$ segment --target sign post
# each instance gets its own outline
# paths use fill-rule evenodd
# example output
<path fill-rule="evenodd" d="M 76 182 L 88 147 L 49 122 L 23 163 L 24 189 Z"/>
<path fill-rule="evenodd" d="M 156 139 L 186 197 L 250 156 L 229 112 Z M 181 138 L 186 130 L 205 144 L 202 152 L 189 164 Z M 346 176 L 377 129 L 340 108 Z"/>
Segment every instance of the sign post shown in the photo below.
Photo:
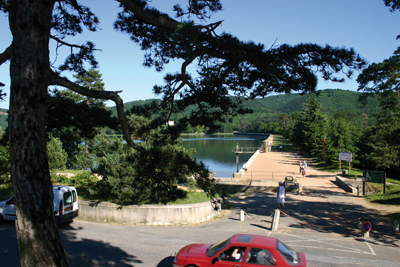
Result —
<path fill-rule="evenodd" d="M 371 223 L 367 221 L 363 223 L 361 227 L 362 233 L 363 233 L 363 237 L 369 238 L 367 237 L 369 237 L 369 233 L 372 227 Z"/>
<path fill-rule="evenodd" d="M 366 179 L 369 182 L 378 183 L 382 183 L 383 185 L 383 192 L 385 195 L 386 191 L 386 172 L 382 171 L 377 171 L 365 170 L 363 173 L 363 175 Z"/>
<path fill-rule="evenodd" d="M 352 161 L 352 152 L 345 152 L 339 151 L 339 168 L 341 171 L 341 162 L 342 160 L 350 162 L 349 163 L 349 172 L 351 168 L 351 165 L 350 165 Z"/>

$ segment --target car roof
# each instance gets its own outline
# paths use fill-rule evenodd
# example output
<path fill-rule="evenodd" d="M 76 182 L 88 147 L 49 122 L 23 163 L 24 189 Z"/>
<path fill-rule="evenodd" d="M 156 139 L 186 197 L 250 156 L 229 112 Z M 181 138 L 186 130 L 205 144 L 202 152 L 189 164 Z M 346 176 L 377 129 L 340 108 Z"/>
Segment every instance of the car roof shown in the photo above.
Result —
<path fill-rule="evenodd" d="M 277 240 L 276 238 L 258 235 L 240 234 L 236 234 L 231 237 L 230 244 L 236 246 L 246 246 L 250 245 L 260 247 L 272 248 L 276 248 Z"/>
<path fill-rule="evenodd" d="M 53 185 L 53 190 L 60 190 L 65 191 L 72 190 L 76 190 L 75 187 L 71 186 L 59 185 Z"/>

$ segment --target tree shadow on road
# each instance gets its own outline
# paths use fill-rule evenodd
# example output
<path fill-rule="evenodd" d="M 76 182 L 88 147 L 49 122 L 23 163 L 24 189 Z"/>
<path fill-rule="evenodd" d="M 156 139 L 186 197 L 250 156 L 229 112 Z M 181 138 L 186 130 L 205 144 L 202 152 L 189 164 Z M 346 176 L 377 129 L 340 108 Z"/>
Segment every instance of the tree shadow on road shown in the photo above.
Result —
<path fill-rule="evenodd" d="M 321 233 L 336 233 L 346 237 L 352 237 L 356 236 L 360 237 L 362 235 L 361 230 L 357 228 L 357 225 L 359 218 L 368 219 L 372 225 L 372 229 L 370 233 L 370 237 L 380 242 L 398 247 L 395 241 L 400 236 L 392 231 L 392 223 L 388 216 L 384 214 L 380 211 L 375 209 L 368 209 L 361 205 L 343 202 L 337 203 L 294 200 L 287 207 L 286 211 L 292 221 L 288 226 L 292 228 L 305 229 L 312 229 Z"/>
<path fill-rule="evenodd" d="M 101 241 L 87 239 L 77 240 L 75 231 L 79 230 L 68 224 L 59 225 L 59 228 L 63 246 L 66 252 L 68 261 L 72 267 L 77 266 L 81 267 L 98 266 L 136 266 L 136 264 L 142 262 L 133 255 L 129 254 L 117 247 Z M 0 252 L 1 266 L 20 266 L 19 261 L 15 226 L 14 222 L 6 222 L 0 226 Z"/>
<path fill-rule="evenodd" d="M 171 267 L 173 263 L 174 257 L 170 256 L 165 258 L 159 263 L 158 263 L 156 267 Z"/>
<path fill-rule="evenodd" d="M 80 230 L 80 228 L 75 228 L 73 224 L 69 225 L 63 225 L 59 226 L 63 246 L 67 254 L 69 262 L 71 266 L 136 266 L 137 263 L 143 263 L 135 256 L 127 253 L 118 247 L 110 245 L 110 243 L 97 240 L 85 239 L 77 239 L 75 232 Z"/>
<path fill-rule="evenodd" d="M 377 241 L 390 245 L 398 247 L 396 240 L 398 241 L 400 234 L 392 232 L 393 224 L 389 217 L 377 209 L 367 208 L 359 204 L 351 203 L 352 196 L 336 191 L 314 189 L 307 192 L 307 196 L 312 198 L 302 199 L 301 196 L 294 198 L 287 194 L 286 202 L 284 211 L 287 215 L 283 215 L 280 220 L 280 225 L 293 229 L 310 229 L 322 233 L 336 233 L 346 237 L 359 237 L 362 235 L 361 230 L 357 228 L 358 219 L 361 217 L 368 218 L 372 225 L 372 229 L 370 233 L 370 237 Z M 251 216 L 265 216 L 264 221 L 268 219 L 277 207 L 276 198 L 276 193 L 266 192 L 255 194 L 250 198 L 245 201 L 239 201 L 231 200 L 237 209 L 242 209 Z M 342 202 L 327 202 L 326 198 L 334 195 L 341 197 L 348 197 Z M 324 201 L 312 200 L 317 197 L 326 199 Z"/>

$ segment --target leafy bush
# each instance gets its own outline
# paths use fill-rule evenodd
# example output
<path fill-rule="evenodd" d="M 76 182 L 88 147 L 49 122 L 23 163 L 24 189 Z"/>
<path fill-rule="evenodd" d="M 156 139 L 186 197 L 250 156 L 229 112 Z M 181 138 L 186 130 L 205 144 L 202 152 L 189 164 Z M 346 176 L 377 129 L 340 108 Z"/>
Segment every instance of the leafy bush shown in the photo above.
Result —
<path fill-rule="evenodd" d="M 98 179 L 89 171 L 84 171 L 82 172 L 77 174 L 73 176 L 69 177 L 63 174 L 60 174 L 52 173 L 51 178 L 52 183 L 55 184 L 69 185 L 77 187 L 88 187 L 93 186 L 97 183 Z"/>

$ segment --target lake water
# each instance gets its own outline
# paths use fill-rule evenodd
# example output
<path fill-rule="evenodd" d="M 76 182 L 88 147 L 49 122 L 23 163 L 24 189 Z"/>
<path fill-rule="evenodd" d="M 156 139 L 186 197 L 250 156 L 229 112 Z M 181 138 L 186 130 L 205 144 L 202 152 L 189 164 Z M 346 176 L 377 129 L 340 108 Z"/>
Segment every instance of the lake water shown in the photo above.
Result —
<path fill-rule="evenodd" d="M 202 136 L 185 137 L 182 144 L 186 149 L 195 148 L 197 152 L 193 157 L 201 161 L 212 171 L 236 172 L 236 154 L 231 151 L 238 144 L 240 148 L 243 147 L 261 147 L 263 139 L 264 141 L 268 137 L 257 137 L 235 136 L 230 137 L 212 136 Z M 239 170 L 244 165 L 253 154 L 246 154 L 244 153 L 239 155 Z"/>

